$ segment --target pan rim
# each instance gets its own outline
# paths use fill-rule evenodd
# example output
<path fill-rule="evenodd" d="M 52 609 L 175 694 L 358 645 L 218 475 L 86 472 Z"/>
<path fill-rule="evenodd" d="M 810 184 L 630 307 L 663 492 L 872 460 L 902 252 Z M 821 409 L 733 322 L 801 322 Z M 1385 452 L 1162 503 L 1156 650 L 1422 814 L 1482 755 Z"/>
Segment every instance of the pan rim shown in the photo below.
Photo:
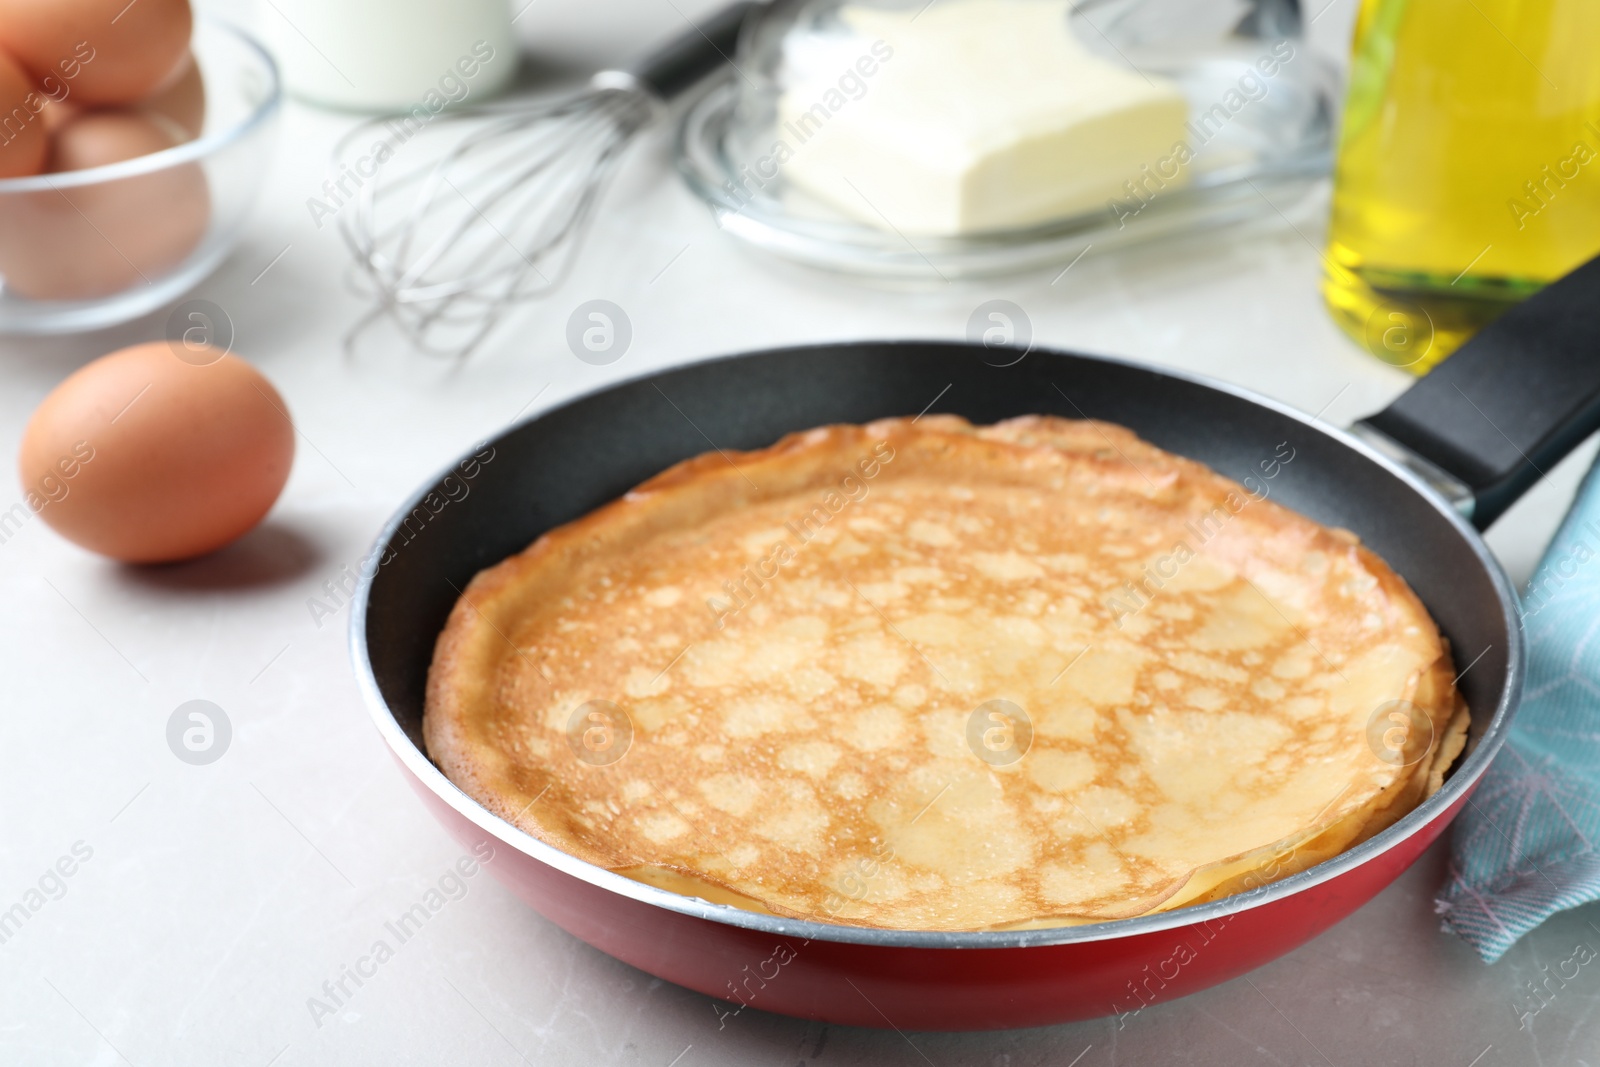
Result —
<path fill-rule="evenodd" d="M 1289 877 L 1213 901 L 1143 916 L 1070 926 L 1023 930 L 957 931 L 914 931 L 840 925 L 752 912 L 657 888 L 575 858 L 495 815 L 449 780 L 405 732 L 384 698 L 373 673 L 366 636 L 369 593 L 379 568 L 360 568 L 349 625 L 350 654 L 357 682 L 370 716 L 394 757 L 430 792 L 484 832 L 533 859 L 599 889 L 691 918 L 773 935 L 833 943 L 908 949 L 1014 949 L 1116 940 L 1189 927 L 1225 918 L 1298 894 L 1364 866 L 1408 840 L 1471 792 L 1504 742 L 1523 688 L 1526 650 L 1514 607 L 1519 601 L 1508 576 L 1479 533 L 1446 500 L 1413 473 L 1342 428 L 1248 388 L 1205 375 L 1130 359 L 1035 346 L 1029 352 L 1098 362 L 1162 376 L 1229 395 L 1282 415 L 1329 437 L 1401 480 L 1456 529 L 1496 587 L 1509 644 L 1506 678 L 1484 733 L 1439 790 L 1375 837 Z M 582 392 L 560 404 L 516 421 L 483 440 L 491 445 L 527 425 L 603 394 L 684 370 L 796 352 L 868 347 L 978 350 L 980 346 L 947 339 L 870 339 L 802 344 L 729 353 L 657 368 Z M 369 557 L 379 559 L 403 521 L 470 451 L 426 481 L 400 504 L 373 540 Z"/>

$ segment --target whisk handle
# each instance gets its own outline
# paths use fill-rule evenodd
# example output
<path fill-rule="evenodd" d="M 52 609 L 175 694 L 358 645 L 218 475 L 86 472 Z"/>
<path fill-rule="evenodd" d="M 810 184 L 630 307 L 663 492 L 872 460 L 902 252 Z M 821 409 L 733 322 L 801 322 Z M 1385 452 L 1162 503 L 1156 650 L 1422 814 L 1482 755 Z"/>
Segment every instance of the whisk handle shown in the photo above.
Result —
<path fill-rule="evenodd" d="M 670 100 L 708 75 L 733 56 L 742 24 L 747 15 L 761 4 L 744 0 L 722 9 L 700 25 L 691 28 L 635 65 L 628 73 L 660 100 Z"/>

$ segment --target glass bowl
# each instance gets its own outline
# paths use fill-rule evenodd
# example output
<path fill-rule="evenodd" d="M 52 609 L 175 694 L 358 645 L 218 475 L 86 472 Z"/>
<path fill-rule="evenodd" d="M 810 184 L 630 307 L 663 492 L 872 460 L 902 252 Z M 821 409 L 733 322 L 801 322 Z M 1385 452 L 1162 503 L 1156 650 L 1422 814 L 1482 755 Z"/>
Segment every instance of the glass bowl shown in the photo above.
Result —
<path fill-rule="evenodd" d="M 1150 81 L 1167 79 L 1188 105 L 1183 184 L 1150 181 L 1147 167 L 1129 169 L 1127 186 L 1109 191 L 1099 206 L 1017 228 L 957 233 L 920 233 L 892 221 L 893 209 L 884 204 L 879 225 L 846 215 L 793 181 L 776 145 L 802 150 L 784 94 L 808 101 L 831 73 L 858 71 L 841 100 L 845 109 L 873 93 L 871 68 L 880 82 L 893 76 L 894 62 L 856 64 L 873 53 L 874 36 L 862 24 L 882 26 L 884 18 L 925 18 L 930 6 L 1024 3 L 1051 6 L 1049 0 L 874 0 L 780 0 L 745 29 L 733 67 L 686 110 L 679 125 L 675 154 L 680 173 L 730 235 L 769 252 L 825 269 L 888 280 L 943 280 L 1001 274 L 1072 262 L 1089 248 L 1155 238 L 1168 234 L 1289 213 L 1302 204 L 1330 168 L 1339 79 L 1332 66 L 1305 45 L 1297 0 L 1055 0 L 1061 16 L 1082 48 Z M 1149 166 L 1178 169 L 1172 161 L 1152 153 Z"/>
<path fill-rule="evenodd" d="M 267 172 L 281 100 L 279 76 L 273 60 L 251 37 L 228 23 L 197 17 L 191 48 L 204 89 L 204 119 L 191 110 L 199 136 L 167 149 L 107 166 L 0 180 L 0 334 L 56 334 L 96 329 L 132 319 L 168 303 L 210 274 L 234 248 Z"/>

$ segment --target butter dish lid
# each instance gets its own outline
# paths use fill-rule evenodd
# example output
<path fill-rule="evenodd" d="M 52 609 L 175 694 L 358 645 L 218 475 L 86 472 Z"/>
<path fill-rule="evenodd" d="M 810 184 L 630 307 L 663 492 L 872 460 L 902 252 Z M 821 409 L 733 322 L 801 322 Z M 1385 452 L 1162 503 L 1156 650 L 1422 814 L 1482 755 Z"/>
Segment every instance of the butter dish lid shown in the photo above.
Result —
<path fill-rule="evenodd" d="M 890 281 L 933 281 L 998 275 L 1072 262 L 1087 249 L 1288 214 L 1302 206 L 1330 167 L 1338 80 L 1330 65 L 1304 44 L 1298 0 L 778 0 L 745 26 L 734 61 L 684 113 L 675 143 L 679 171 L 730 235 L 779 256 L 826 269 Z"/>

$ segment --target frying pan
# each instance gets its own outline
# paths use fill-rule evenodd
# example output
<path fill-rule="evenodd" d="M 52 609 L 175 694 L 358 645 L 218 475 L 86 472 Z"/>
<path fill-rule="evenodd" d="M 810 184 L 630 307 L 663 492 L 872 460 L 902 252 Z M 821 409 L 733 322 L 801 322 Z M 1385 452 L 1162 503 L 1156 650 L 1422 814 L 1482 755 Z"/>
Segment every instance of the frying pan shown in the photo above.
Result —
<path fill-rule="evenodd" d="M 408 500 L 381 533 L 363 575 L 352 620 L 353 663 L 380 732 L 424 803 L 464 847 L 492 846 L 491 871 L 538 912 L 584 941 L 644 971 L 710 995 L 721 1026 L 746 1007 L 842 1024 L 932 1030 L 1008 1028 L 1127 1013 L 1222 982 L 1286 953 L 1356 910 L 1404 871 L 1460 812 L 1503 740 L 1522 685 L 1524 654 L 1515 592 L 1477 533 L 1600 423 L 1600 271 L 1598 258 L 1506 314 L 1387 408 L 1346 432 L 1234 386 L 1110 359 L 1041 350 L 1026 354 L 943 342 L 849 343 L 772 350 L 702 362 L 612 386 L 511 427 Z M 1233 897 L 1149 916 L 1059 929 L 948 933 L 854 928 L 752 913 L 647 886 L 572 858 L 491 814 L 444 777 L 425 755 L 421 730 L 425 681 L 434 643 L 456 598 L 476 572 L 524 548 L 542 532 L 585 514 L 674 462 L 709 450 L 762 448 L 792 430 L 926 411 L 952 412 L 982 424 L 1029 412 L 1123 423 L 1151 442 L 1244 482 L 1286 441 L 1295 453 L 1271 483 L 1274 499 L 1323 523 L 1353 530 L 1412 585 L 1450 640 L 1472 715 L 1470 747 L 1441 790 L 1385 832 L 1308 870 Z"/>

